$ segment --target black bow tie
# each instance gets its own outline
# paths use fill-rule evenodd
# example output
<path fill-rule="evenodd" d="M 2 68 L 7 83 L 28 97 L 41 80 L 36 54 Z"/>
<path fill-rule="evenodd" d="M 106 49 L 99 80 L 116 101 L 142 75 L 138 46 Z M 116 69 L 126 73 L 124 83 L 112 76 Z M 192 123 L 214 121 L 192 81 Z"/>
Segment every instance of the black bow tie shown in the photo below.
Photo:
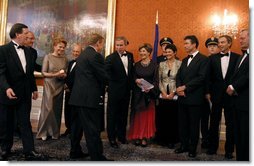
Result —
<path fill-rule="evenodd" d="M 247 51 L 248 50 L 240 50 L 242 51 L 242 55 L 248 54 Z"/>
<path fill-rule="evenodd" d="M 193 55 L 188 55 L 188 58 L 193 58 Z"/>
<path fill-rule="evenodd" d="M 229 53 L 224 53 L 226 54 L 219 54 L 222 56 L 220 57 L 229 56 Z"/>
<path fill-rule="evenodd" d="M 122 56 L 120 57 L 127 56 L 127 53 L 125 53 L 120 55 Z"/>
<path fill-rule="evenodd" d="M 26 47 L 24 46 L 20 46 L 20 45 L 16 48 L 19 49 L 24 49 Z"/>

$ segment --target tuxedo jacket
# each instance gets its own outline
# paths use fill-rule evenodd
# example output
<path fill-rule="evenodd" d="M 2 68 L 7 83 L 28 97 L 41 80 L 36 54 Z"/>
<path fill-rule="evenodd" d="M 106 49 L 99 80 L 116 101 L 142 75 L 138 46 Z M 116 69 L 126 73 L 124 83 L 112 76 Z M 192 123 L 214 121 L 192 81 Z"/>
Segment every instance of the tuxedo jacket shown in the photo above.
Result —
<path fill-rule="evenodd" d="M 74 66 L 72 70 L 71 69 L 74 63 L 75 62 L 77 61 L 75 60 L 71 60 L 68 65 L 67 74 L 67 76 L 65 80 L 66 84 L 71 91 L 74 83 L 75 75 L 76 65 Z"/>
<path fill-rule="evenodd" d="M 14 46 L 14 42 L 11 42 L 5 45 L 1 46 L 0 47 L 0 103 L 8 105 L 14 105 L 19 103 L 20 102 L 31 102 L 31 98 L 32 92 L 37 91 L 37 89 L 34 74 L 33 75 L 34 69 L 34 59 L 31 52 L 28 48 L 24 48 L 25 57 L 26 61 L 26 72 L 23 70 L 21 62 Z M 16 95 L 17 99 L 13 100 L 11 100 L 7 97 L 6 92 L 7 88 L 12 88 L 14 92 Z"/>
<path fill-rule="evenodd" d="M 178 71 L 176 77 L 176 87 L 182 86 L 184 85 L 186 86 L 185 93 L 186 97 L 179 96 L 178 99 L 179 103 L 190 105 L 199 105 L 203 103 L 204 102 L 205 90 L 205 80 L 207 67 L 208 59 L 207 57 L 199 53 L 192 59 L 192 60 L 188 67 L 187 65 L 188 59 L 188 57 L 184 58 L 182 62 L 181 66 Z"/>
<path fill-rule="evenodd" d="M 209 58 L 207 77 L 208 81 L 208 87 L 207 94 L 208 92 L 211 96 L 211 101 L 214 103 L 218 103 L 222 101 L 222 99 L 229 99 L 229 97 L 226 92 L 226 90 L 229 84 L 230 79 L 232 76 L 234 72 L 237 61 L 238 61 L 239 55 L 231 51 L 229 59 L 229 63 L 228 68 L 226 73 L 225 78 L 223 78 L 221 66 L 221 57 L 220 53 L 212 55 Z"/>
<path fill-rule="evenodd" d="M 233 102 L 234 106 L 237 110 L 241 110 L 247 112 L 249 111 L 249 54 L 243 61 L 239 68 L 238 67 L 242 58 L 243 57 L 239 58 L 239 59 L 236 65 L 234 73 L 230 81 L 230 83 L 234 88 L 236 92 L 236 95 L 232 97 L 234 98 Z"/>
<path fill-rule="evenodd" d="M 103 102 L 103 98 L 102 97 L 104 93 L 104 92 L 106 77 L 104 58 L 100 53 L 96 52 L 96 51 L 93 47 L 89 46 L 81 53 L 81 54 L 77 59 L 76 64 L 76 68 L 74 84 L 72 89 L 71 96 L 69 102 L 70 105 L 93 108 L 95 109 L 99 109 Z"/>
<path fill-rule="evenodd" d="M 126 74 L 125 68 L 119 55 L 116 51 L 108 56 L 107 57 L 105 62 L 106 70 L 108 81 L 108 94 L 110 98 L 122 98 L 125 96 L 129 95 L 134 83 L 133 80 L 133 65 L 134 63 L 133 54 L 129 52 L 127 52 L 128 66 L 128 74 Z"/>
<path fill-rule="evenodd" d="M 41 72 L 42 66 L 36 63 L 36 60 L 38 56 L 36 49 L 32 48 L 33 47 L 28 47 L 30 50 L 33 57 L 34 63 L 35 67 L 34 65 L 34 70 L 38 72 Z"/>

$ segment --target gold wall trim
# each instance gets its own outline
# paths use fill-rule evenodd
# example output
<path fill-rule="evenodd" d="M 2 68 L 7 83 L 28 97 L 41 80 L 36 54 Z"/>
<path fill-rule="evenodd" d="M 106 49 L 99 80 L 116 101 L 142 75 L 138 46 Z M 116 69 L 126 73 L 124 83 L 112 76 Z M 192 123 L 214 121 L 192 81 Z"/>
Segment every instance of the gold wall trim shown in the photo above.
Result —
<path fill-rule="evenodd" d="M 115 24 L 116 8 L 116 0 L 108 0 L 108 8 L 107 25 L 106 40 L 105 53 L 105 57 L 112 53 L 114 49 L 114 45 L 115 31 Z"/>
<path fill-rule="evenodd" d="M 0 27 L 0 45 L 3 45 L 5 42 L 6 29 L 7 17 L 8 1 L 9 0 L 1 0 L 0 3 L 0 24 L 1 22 Z"/>

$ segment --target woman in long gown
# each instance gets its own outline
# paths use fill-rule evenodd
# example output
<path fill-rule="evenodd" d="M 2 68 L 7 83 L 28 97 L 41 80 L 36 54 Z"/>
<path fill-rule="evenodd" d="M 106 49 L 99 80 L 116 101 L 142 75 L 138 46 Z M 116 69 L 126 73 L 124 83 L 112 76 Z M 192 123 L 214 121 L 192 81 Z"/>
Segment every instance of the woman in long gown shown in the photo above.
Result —
<path fill-rule="evenodd" d="M 66 73 L 68 61 L 65 55 L 65 50 L 67 43 L 64 39 L 60 38 L 55 38 L 53 45 L 54 51 L 44 57 L 42 69 L 42 75 L 44 76 L 44 80 L 43 95 L 42 99 L 41 110 L 38 125 L 38 130 L 36 138 L 46 140 L 49 135 L 54 139 L 58 139 L 60 134 L 60 130 L 62 111 L 63 100 L 64 88 L 64 78 L 66 77 Z"/>
<path fill-rule="evenodd" d="M 155 133 L 155 100 L 157 96 L 158 92 L 157 63 L 151 61 L 150 57 L 152 50 L 152 46 L 146 43 L 139 47 L 139 52 L 141 60 L 135 64 L 134 69 L 134 78 L 136 83 L 133 91 L 132 102 L 132 109 L 130 126 L 128 138 L 130 140 L 134 140 L 136 145 L 140 145 L 144 147 L 147 146 L 148 140 L 154 137 Z M 145 80 L 154 86 L 152 89 L 141 89 L 140 86 L 143 78 Z"/>
<path fill-rule="evenodd" d="M 174 44 L 170 44 L 165 47 L 165 53 L 167 60 L 159 64 L 159 87 L 161 92 L 159 100 L 158 113 L 159 117 L 158 118 L 158 127 L 156 132 L 157 140 L 161 145 L 165 145 L 169 148 L 174 148 L 174 145 L 179 141 L 178 132 L 178 120 L 177 122 L 178 116 L 177 117 L 178 111 L 178 106 L 176 92 L 175 94 L 176 88 L 176 76 L 177 72 L 181 65 L 181 61 L 180 61 L 175 58 L 177 53 L 177 49 L 175 45 Z"/>

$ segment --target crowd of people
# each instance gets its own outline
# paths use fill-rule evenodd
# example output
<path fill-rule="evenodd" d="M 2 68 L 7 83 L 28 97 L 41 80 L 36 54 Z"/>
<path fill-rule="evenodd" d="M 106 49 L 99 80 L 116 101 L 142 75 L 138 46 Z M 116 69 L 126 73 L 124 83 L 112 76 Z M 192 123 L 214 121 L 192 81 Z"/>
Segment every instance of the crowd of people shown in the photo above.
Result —
<path fill-rule="evenodd" d="M 35 37 L 25 24 L 15 23 L 10 30 L 11 42 L 0 47 L 0 139 L 1 151 L 0 160 L 8 160 L 13 144 L 13 137 L 15 130 L 19 130 L 25 157 L 40 157 L 34 146 L 34 139 L 30 120 L 31 104 L 31 99 L 37 100 L 38 94 L 33 71 L 41 71 L 44 80 L 42 102 L 36 138 L 45 141 L 49 139 L 59 140 L 60 135 L 61 120 L 63 105 L 63 99 L 65 93 L 64 110 L 66 130 L 61 136 L 69 136 L 71 141 L 70 158 L 90 157 L 92 161 L 113 161 L 103 156 L 103 146 L 100 134 L 104 129 L 104 105 L 107 101 L 106 115 L 107 133 L 109 145 L 113 148 L 119 148 L 119 144 L 125 144 L 132 143 L 137 146 L 146 147 L 153 143 L 173 149 L 175 153 L 181 153 L 188 152 L 188 157 L 195 158 L 197 154 L 197 146 L 201 135 L 201 147 L 208 150 L 205 152 L 209 155 L 216 155 L 219 145 L 220 122 L 224 111 L 226 129 L 225 158 L 230 159 L 234 158 L 233 153 L 236 149 L 236 161 L 249 161 L 249 29 L 244 29 L 240 32 L 239 39 L 243 55 L 236 54 L 230 50 L 233 43 L 231 36 L 223 35 L 218 38 L 211 37 L 204 43 L 210 55 L 206 56 L 199 52 L 199 39 L 194 35 L 186 35 L 183 41 L 184 48 L 187 55 L 181 61 L 177 56 L 177 47 L 171 38 L 167 37 L 160 39 L 160 45 L 163 53 L 154 62 L 151 57 L 153 49 L 150 43 L 144 43 L 138 47 L 140 60 L 135 63 L 132 53 L 126 50 L 129 42 L 125 36 L 118 36 L 115 40 L 115 51 L 105 58 L 101 53 L 105 43 L 105 38 L 98 34 L 91 34 L 87 47 L 83 50 L 81 44 L 74 44 L 72 52 L 73 59 L 69 62 L 65 55 L 65 50 L 67 43 L 64 38 L 54 38 L 53 43 L 53 51 L 44 57 L 42 67 L 36 63 L 37 53 L 32 47 Z M 83 153 L 80 142 L 84 134 L 88 153 Z M 130 113 L 129 127 L 127 129 L 129 109 Z M 105 93 L 109 95 L 105 102 Z M 177 142 L 181 145 L 176 147 Z"/>

